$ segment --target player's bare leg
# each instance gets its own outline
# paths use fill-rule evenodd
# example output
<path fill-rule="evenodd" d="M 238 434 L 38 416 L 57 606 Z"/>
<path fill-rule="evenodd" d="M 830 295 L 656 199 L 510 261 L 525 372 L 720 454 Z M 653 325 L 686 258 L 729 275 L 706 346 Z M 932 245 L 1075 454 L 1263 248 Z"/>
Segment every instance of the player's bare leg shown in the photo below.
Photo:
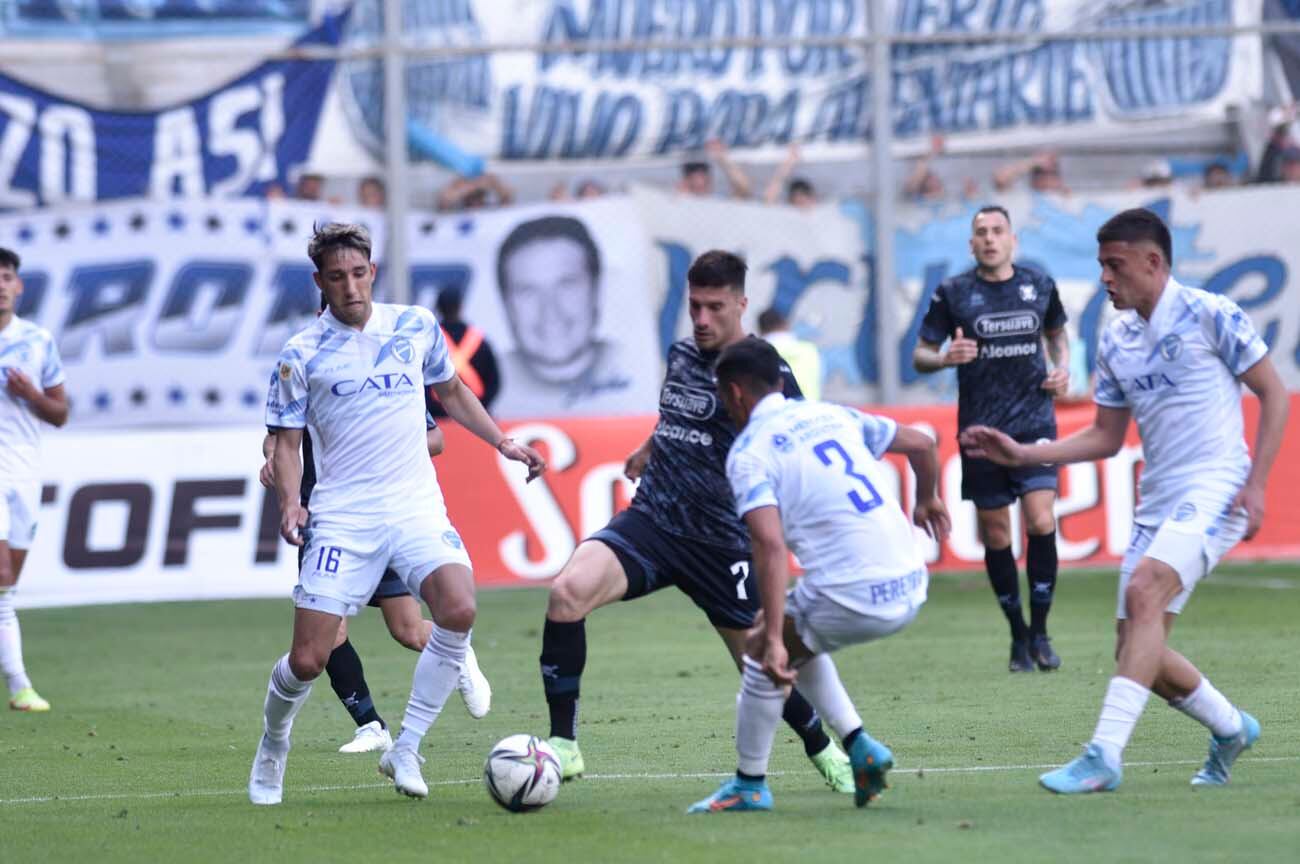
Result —
<path fill-rule="evenodd" d="M 464 565 L 452 563 L 440 566 L 421 582 L 420 593 L 434 617 L 431 632 L 417 662 L 409 701 L 403 718 L 401 732 L 393 746 L 380 760 L 380 772 L 394 780 L 397 791 L 408 796 L 422 798 L 427 796 L 428 788 L 421 775 L 420 766 L 424 760 L 418 752 L 421 741 L 440 714 L 450 693 L 456 688 L 464 663 L 465 655 L 476 614 L 476 601 L 472 571 Z"/>
<path fill-rule="evenodd" d="M 409 594 L 379 598 L 379 605 L 389 632 L 398 643 L 414 651 L 422 651 L 428 640 L 433 628 L 433 622 L 423 617 L 418 601 Z M 480 669 L 472 644 L 467 644 L 464 666 L 457 687 L 471 716 L 478 720 L 490 711 L 492 690 L 490 684 Z"/>
<path fill-rule="evenodd" d="M 9 705 L 12 710 L 35 712 L 46 712 L 50 710 L 50 704 L 37 693 L 26 673 L 22 650 L 21 633 L 14 605 L 14 596 L 28 550 L 11 548 L 7 542 L 0 541 L 0 671 L 6 679 L 10 696 Z"/>
<path fill-rule="evenodd" d="M 543 683 L 550 715 L 550 743 L 560 757 L 563 780 L 569 780 L 582 775 L 586 765 L 577 744 L 577 715 L 581 678 L 586 659 L 585 617 L 596 609 L 622 599 L 628 593 L 628 581 L 622 565 L 611 548 L 599 540 L 588 540 L 580 544 L 551 585 L 549 596 L 540 661 Z"/>
<path fill-rule="evenodd" d="M 1029 652 L 1029 630 L 1024 620 L 1020 598 L 1019 573 L 1012 547 L 1010 507 L 977 509 L 977 526 L 979 538 L 984 547 L 986 572 L 998 603 L 1009 624 L 1011 639 L 1009 672 L 1030 672 L 1035 668 Z"/>
<path fill-rule="evenodd" d="M 1027 577 L 1030 590 L 1030 617 L 1028 639 L 1030 656 L 1040 670 L 1051 671 L 1059 668 L 1061 662 L 1051 644 L 1046 624 L 1053 600 L 1057 580 L 1058 560 L 1056 545 L 1056 522 L 1054 510 L 1057 495 L 1054 489 L 1041 489 L 1028 492 L 1021 498 L 1021 510 L 1027 536 L 1026 563 Z"/>
<path fill-rule="evenodd" d="M 279 804 L 282 798 L 283 780 L 293 720 L 309 696 L 312 683 L 321 673 L 335 644 L 342 619 L 340 615 L 296 607 L 291 650 L 277 661 L 272 671 L 264 707 L 264 732 L 255 756 L 249 782 L 249 796 L 253 804 Z"/>

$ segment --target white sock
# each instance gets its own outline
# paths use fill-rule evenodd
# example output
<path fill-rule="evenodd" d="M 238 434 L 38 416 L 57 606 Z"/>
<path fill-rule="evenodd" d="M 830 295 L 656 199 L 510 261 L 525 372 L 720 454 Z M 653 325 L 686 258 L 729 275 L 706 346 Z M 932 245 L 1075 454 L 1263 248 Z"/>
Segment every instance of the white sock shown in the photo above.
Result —
<path fill-rule="evenodd" d="M 1122 754 L 1150 695 L 1150 690 L 1130 679 L 1116 675 L 1110 680 L 1098 722 L 1091 742 L 1100 748 L 1108 764 L 1113 768 L 1118 768 L 1122 762 Z"/>
<path fill-rule="evenodd" d="M 469 641 L 469 634 L 443 629 L 435 623 L 429 638 L 418 659 L 413 679 L 412 690 L 402 722 L 401 732 L 395 745 L 418 751 L 421 740 L 440 714 L 447 699 L 457 686 Z"/>
<path fill-rule="evenodd" d="M 826 722 L 841 739 L 863 725 L 862 720 L 844 688 L 830 654 L 820 653 L 799 667 L 798 672 L 797 689 L 804 695 Z"/>
<path fill-rule="evenodd" d="M 295 676 L 289 665 L 288 654 L 284 654 L 276 663 L 272 671 L 264 707 L 265 729 L 266 736 L 273 742 L 288 747 L 291 729 L 296 715 L 309 696 L 312 686 L 311 682 L 303 682 Z"/>
<path fill-rule="evenodd" d="M 1241 731 L 1243 723 L 1240 711 L 1203 676 L 1199 685 L 1193 692 L 1183 699 L 1170 701 L 1170 706 L 1203 724 L 1217 737 L 1226 738 L 1238 735 Z"/>
<path fill-rule="evenodd" d="M 11 696 L 32 685 L 26 674 L 22 654 L 21 633 L 17 616 L 14 607 L 14 595 L 17 588 L 0 588 L 0 672 L 4 673 Z"/>
<path fill-rule="evenodd" d="M 781 720 L 785 697 L 784 691 L 768 678 L 758 663 L 746 655 L 743 660 L 741 686 L 737 702 L 736 745 L 738 756 L 738 771 L 753 776 L 763 776 L 767 773 L 769 757 L 776 730 Z"/>

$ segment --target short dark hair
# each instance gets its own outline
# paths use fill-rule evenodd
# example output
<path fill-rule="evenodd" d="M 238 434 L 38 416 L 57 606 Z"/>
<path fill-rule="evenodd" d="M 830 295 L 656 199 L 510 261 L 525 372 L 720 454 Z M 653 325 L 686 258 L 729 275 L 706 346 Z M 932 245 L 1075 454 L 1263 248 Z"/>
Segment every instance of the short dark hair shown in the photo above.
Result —
<path fill-rule="evenodd" d="M 438 293 L 435 303 L 438 318 L 443 321 L 455 321 L 459 320 L 464 297 L 463 289 L 459 287 L 447 287 Z"/>
<path fill-rule="evenodd" d="M 780 390 L 782 386 L 781 359 L 775 348 L 765 341 L 757 338 L 745 338 L 724 349 L 715 368 L 715 376 L 720 387 L 734 382 L 750 394 L 763 395 Z"/>
<path fill-rule="evenodd" d="M 688 287 L 712 288 L 730 288 L 739 293 L 744 294 L 747 266 L 745 261 L 734 253 L 714 249 L 706 252 L 697 257 L 687 273 Z"/>
<path fill-rule="evenodd" d="M 808 179 L 800 177 L 792 179 L 788 184 L 787 189 L 787 199 L 797 194 L 804 194 L 814 196 L 815 192 L 813 185 Z"/>
<path fill-rule="evenodd" d="M 972 218 L 972 228 L 975 220 L 981 215 L 994 213 L 1001 214 L 1007 221 L 1008 227 L 1012 225 L 1010 213 L 1003 206 L 995 204 L 987 204 L 978 209 Z"/>
<path fill-rule="evenodd" d="M 1096 238 L 1099 245 L 1115 242 L 1131 243 L 1140 242 L 1151 242 L 1159 247 L 1168 266 L 1172 267 L 1172 244 L 1170 231 L 1164 222 L 1153 212 L 1144 208 L 1133 208 L 1118 213 L 1105 222 L 1097 232 Z"/>
<path fill-rule="evenodd" d="M 523 222 L 516 226 L 506 237 L 499 249 L 497 259 L 497 275 L 499 289 L 504 296 L 506 292 L 506 261 L 519 249 L 537 241 L 555 239 L 567 239 L 579 245 L 584 253 L 587 270 L 594 283 L 598 280 L 601 268 L 600 251 L 584 223 L 574 217 L 551 215 Z"/>
<path fill-rule="evenodd" d="M 760 334 L 765 334 L 782 328 L 786 326 L 788 322 L 787 317 L 774 307 L 769 307 L 760 314 L 757 322 Z"/>
<path fill-rule="evenodd" d="M 20 256 L 12 250 L 4 247 L 0 247 L 0 267 L 5 268 L 10 268 L 16 272 L 20 269 L 21 261 Z"/>
<path fill-rule="evenodd" d="M 341 249 L 354 249 L 362 253 L 366 260 L 370 262 L 372 249 L 370 233 L 363 225 L 352 223 L 327 222 L 313 225 L 313 233 L 308 245 L 308 255 L 319 272 L 328 253 Z"/>
<path fill-rule="evenodd" d="M 702 173 L 711 174 L 711 165 L 706 161 L 693 160 L 682 163 L 681 170 L 682 176 L 685 177 L 697 173 Z"/>

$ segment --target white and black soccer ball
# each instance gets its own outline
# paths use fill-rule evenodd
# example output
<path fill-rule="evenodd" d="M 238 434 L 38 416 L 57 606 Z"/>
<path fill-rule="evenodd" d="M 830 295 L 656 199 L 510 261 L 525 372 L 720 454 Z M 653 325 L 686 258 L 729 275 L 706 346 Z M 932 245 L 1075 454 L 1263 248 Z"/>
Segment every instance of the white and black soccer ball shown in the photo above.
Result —
<path fill-rule="evenodd" d="M 561 764 L 558 756 L 546 741 L 528 734 L 515 734 L 501 740 L 490 751 L 484 767 L 484 782 L 492 798 L 503 807 L 513 812 L 524 812 L 542 807 L 555 799 L 561 783 Z"/>

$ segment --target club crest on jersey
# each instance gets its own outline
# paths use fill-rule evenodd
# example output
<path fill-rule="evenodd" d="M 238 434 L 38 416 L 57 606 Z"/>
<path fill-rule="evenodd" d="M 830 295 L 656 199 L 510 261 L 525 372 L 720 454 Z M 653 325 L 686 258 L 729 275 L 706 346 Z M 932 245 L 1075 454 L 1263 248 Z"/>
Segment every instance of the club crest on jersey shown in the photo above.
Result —
<path fill-rule="evenodd" d="M 1035 286 L 1031 283 L 1024 283 L 1019 286 L 1019 294 L 1022 301 L 1027 302 L 1031 302 L 1037 299 L 1037 292 Z"/>
<path fill-rule="evenodd" d="M 1173 517 L 1174 522 L 1183 522 L 1191 520 L 1197 514 L 1197 509 L 1194 503 L 1188 502 L 1183 502 L 1177 509 Z"/>
<path fill-rule="evenodd" d="M 777 433 L 772 436 L 772 445 L 778 452 L 787 453 L 793 449 L 794 445 L 790 438 L 783 434 Z"/>
<path fill-rule="evenodd" d="M 1160 356 L 1165 360 L 1171 362 L 1175 360 L 1180 356 L 1183 346 L 1181 337 L 1176 334 L 1171 334 L 1160 340 L 1158 348 Z"/>
<path fill-rule="evenodd" d="M 398 360 L 405 364 L 409 364 L 414 359 L 414 348 L 410 340 L 405 337 L 397 336 L 391 344 L 392 353 Z"/>
<path fill-rule="evenodd" d="M 281 363 L 279 370 L 279 376 L 281 380 L 288 381 L 291 376 L 291 367 L 286 363 Z"/>
<path fill-rule="evenodd" d="M 456 549 L 463 549 L 463 542 L 455 530 L 449 530 L 444 532 L 441 538 L 444 544 Z"/>

